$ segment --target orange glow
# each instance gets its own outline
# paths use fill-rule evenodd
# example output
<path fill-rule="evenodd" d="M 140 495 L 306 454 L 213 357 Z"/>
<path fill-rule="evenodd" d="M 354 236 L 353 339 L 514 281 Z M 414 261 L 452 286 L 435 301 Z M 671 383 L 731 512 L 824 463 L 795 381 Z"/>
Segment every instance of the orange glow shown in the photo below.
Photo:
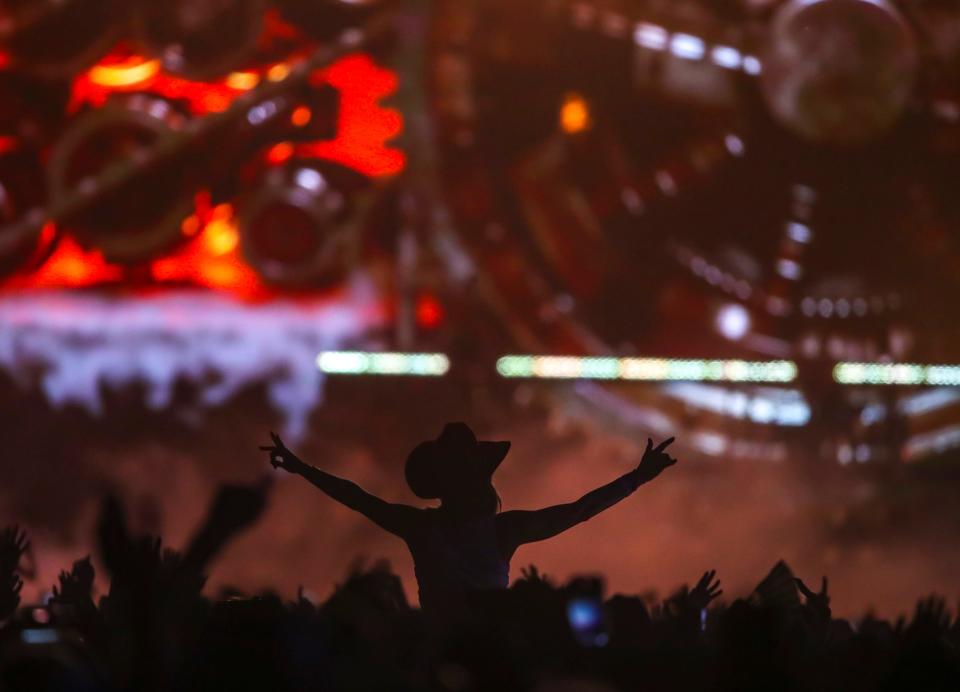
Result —
<path fill-rule="evenodd" d="M 157 282 L 185 283 L 228 292 L 247 300 L 263 299 L 271 293 L 254 270 L 245 263 L 240 252 L 238 231 L 236 225 L 234 207 L 230 204 L 220 204 L 210 208 L 209 192 L 203 191 L 196 196 L 196 213 L 185 221 L 191 228 L 195 225 L 199 229 L 187 243 L 176 251 L 151 263 L 151 274 Z"/>
<path fill-rule="evenodd" d="M 181 230 L 184 236 L 189 237 L 193 237 L 199 232 L 201 225 L 200 219 L 196 215 L 192 215 L 183 220 L 181 226 Z"/>
<path fill-rule="evenodd" d="M 297 106 L 291 114 L 291 123 L 297 127 L 302 127 L 308 124 L 312 117 L 312 113 L 309 107 L 305 106 Z"/>
<path fill-rule="evenodd" d="M 283 63 L 278 63 L 270 68 L 267 72 L 267 78 L 271 81 L 282 81 L 289 73 L 289 66 Z"/>
<path fill-rule="evenodd" d="M 11 282 L 15 288 L 19 282 L 35 288 L 52 288 L 66 286 L 82 287 L 119 280 L 122 276 L 122 269 L 106 262 L 101 254 L 96 251 L 86 250 L 70 238 L 62 238 L 51 257 L 36 271 L 29 276 L 14 278 Z"/>
<path fill-rule="evenodd" d="M 202 232 L 174 254 L 154 261 L 151 265 L 151 274 L 157 282 L 187 283 L 215 290 L 226 291 L 248 300 L 262 299 L 270 295 L 270 290 L 263 283 L 255 271 L 245 263 L 240 255 L 235 228 L 229 222 L 213 219 Z"/>
<path fill-rule="evenodd" d="M 267 151 L 266 158 L 269 163 L 275 165 L 284 163 L 292 157 L 294 153 L 294 148 L 292 143 L 288 142 L 282 142 L 273 146 Z"/>
<path fill-rule="evenodd" d="M 248 265 L 237 262 L 225 262 L 223 263 L 208 263 L 201 266 L 197 276 L 197 283 L 213 289 L 228 289 L 236 293 L 250 295 L 256 292 L 260 287 L 260 278 Z"/>
<path fill-rule="evenodd" d="M 260 82 L 260 76 L 253 72 L 247 71 L 230 73 L 224 80 L 225 85 L 233 89 L 240 91 L 248 90 L 253 88 Z"/>
<path fill-rule="evenodd" d="M 74 80 L 70 95 L 70 111 L 76 111 L 85 105 L 102 106 L 111 94 L 135 91 L 147 91 L 165 98 L 184 101 L 192 114 L 201 115 L 224 112 L 238 95 L 256 86 L 260 79 L 255 72 L 234 72 L 221 80 L 213 82 L 196 82 L 167 74 L 161 68 L 160 62 L 134 55 L 120 59 L 111 54 Z"/>
<path fill-rule="evenodd" d="M 592 126 L 592 120 L 589 105 L 581 95 L 574 92 L 566 94 L 560 110 L 560 124 L 563 131 L 569 134 L 575 134 L 583 131 Z"/>
<path fill-rule="evenodd" d="M 272 292 L 242 258 L 232 204 L 222 204 L 210 209 L 206 193 L 201 193 L 196 198 L 197 212 L 184 221 L 185 236 L 192 229 L 193 236 L 179 249 L 150 263 L 150 274 L 156 282 L 194 285 L 231 293 L 245 300 L 259 300 L 269 297 Z M 28 275 L 15 276 L 5 283 L 4 288 L 13 290 L 76 287 L 88 287 L 124 280 L 127 268 L 106 261 L 100 252 L 83 248 L 69 236 L 61 238 L 50 258 L 36 271 Z M 56 229 L 51 223 L 43 229 L 43 240 L 48 241 Z"/>
<path fill-rule="evenodd" d="M 239 243 L 239 234 L 233 215 L 233 211 L 231 205 L 219 205 L 226 208 L 227 213 L 225 218 L 218 214 L 220 207 L 215 209 L 214 217 L 205 229 L 203 237 L 206 249 L 214 256 L 221 256 L 229 253 L 236 249 Z"/>
<path fill-rule="evenodd" d="M 159 74 L 161 65 L 159 60 L 145 60 L 136 55 L 123 62 L 116 64 L 103 64 L 97 65 L 90 69 L 88 75 L 91 82 L 104 87 L 113 88 L 120 88 L 138 86 L 142 85 Z"/>
<path fill-rule="evenodd" d="M 224 255 L 234 250 L 240 242 L 240 237 L 237 233 L 237 227 L 232 223 L 225 221 L 213 221 L 207 227 L 207 231 L 203 237 L 211 253 L 215 255 Z"/>
<path fill-rule="evenodd" d="M 191 112 L 198 115 L 225 111 L 239 91 L 219 83 L 206 84 L 193 82 L 160 74 L 148 82 L 122 87 L 109 87 L 93 82 L 88 73 L 74 81 L 70 105 L 70 109 L 75 111 L 84 105 L 102 106 L 113 92 L 138 91 L 146 89 L 161 97 L 184 100 Z"/>
<path fill-rule="evenodd" d="M 227 221 L 232 219 L 234 213 L 232 204 L 223 203 L 216 206 L 212 209 L 211 214 L 212 219 L 218 221 Z"/>

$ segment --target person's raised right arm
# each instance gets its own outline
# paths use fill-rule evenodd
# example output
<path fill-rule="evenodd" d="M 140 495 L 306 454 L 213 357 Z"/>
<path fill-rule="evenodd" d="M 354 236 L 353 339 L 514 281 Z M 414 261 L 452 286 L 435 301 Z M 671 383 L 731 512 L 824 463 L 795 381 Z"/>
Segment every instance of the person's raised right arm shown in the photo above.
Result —
<path fill-rule="evenodd" d="M 406 505 L 387 502 L 367 492 L 355 483 L 323 471 L 304 462 L 286 447 L 278 435 L 271 433 L 273 444 L 268 446 L 262 446 L 261 450 L 269 452 L 271 464 L 292 473 L 300 475 L 329 496 L 349 508 L 362 514 L 382 528 L 403 538 L 420 510 Z"/>

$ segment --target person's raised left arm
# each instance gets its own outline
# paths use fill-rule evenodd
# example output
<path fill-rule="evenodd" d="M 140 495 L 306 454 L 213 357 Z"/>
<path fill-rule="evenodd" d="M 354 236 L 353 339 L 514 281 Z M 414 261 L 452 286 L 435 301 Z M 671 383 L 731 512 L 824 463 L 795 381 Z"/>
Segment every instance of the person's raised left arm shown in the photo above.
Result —
<path fill-rule="evenodd" d="M 509 556 L 522 544 L 545 540 L 589 519 L 631 495 L 639 486 L 655 478 L 666 468 L 676 463 L 676 459 L 668 455 L 664 450 L 675 439 L 671 437 L 654 448 L 650 438 L 639 466 L 617 479 L 586 494 L 576 501 L 531 511 L 514 510 L 501 513 L 497 519 L 497 528 L 502 552 Z"/>

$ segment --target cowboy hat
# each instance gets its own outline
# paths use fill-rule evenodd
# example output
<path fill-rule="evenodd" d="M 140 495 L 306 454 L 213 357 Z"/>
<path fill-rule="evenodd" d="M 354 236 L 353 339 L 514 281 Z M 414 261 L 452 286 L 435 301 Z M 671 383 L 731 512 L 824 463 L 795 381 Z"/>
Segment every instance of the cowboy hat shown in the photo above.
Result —
<path fill-rule="evenodd" d="M 510 449 L 510 441 L 478 441 L 475 434 L 464 422 L 447 423 L 437 438 L 419 444 L 408 456 L 405 467 L 406 480 L 415 494 L 422 499 L 437 499 L 442 495 L 447 483 L 458 475 L 463 479 L 465 470 L 468 476 L 478 472 L 485 481 L 490 479 Z"/>

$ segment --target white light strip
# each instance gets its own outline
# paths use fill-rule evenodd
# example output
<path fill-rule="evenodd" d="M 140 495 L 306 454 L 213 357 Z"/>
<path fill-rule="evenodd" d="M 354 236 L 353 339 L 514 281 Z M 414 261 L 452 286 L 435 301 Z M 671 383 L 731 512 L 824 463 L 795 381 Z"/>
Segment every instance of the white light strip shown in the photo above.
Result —
<path fill-rule="evenodd" d="M 677 57 L 685 60 L 698 61 L 706 58 L 709 50 L 709 57 L 713 64 L 726 69 L 734 70 L 759 71 L 759 62 L 755 57 L 743 55 L 737 48 L 727 45 L 717 45 L 710 47 L 704 39 L 698 36 L 682 32 L 671 34 L 665 27 L 641 21 L 634 26 L 634 42 L 639 46 L 652 50 L 661 51 L 668 50 Z M 605 25 L 605 33 L 620 36 L 624 28 L 617 20 L 620 15 L 608 15 Z"/>
<path fill-rule="evenodd" d="M 668 44 L 669 35 L 666 29 L 657 25 L 645 23 L 639 23 L 635 26 L 634 33 L 634 41 L 639 45 L 654 50 L 665 50 Z"/>
<path fill-rule="evenodd" d="M 748 55 L 743 57 L 742 68 L 745 73 L 756 76 L 762 72 L 762 65 L 760 61 L 757 57 Z"/>
<path fill-rule="evenodd" d="M 801 265 L 795 260 L 787 258 L 781 258 L 777 260 L 776 267 L 779 275 L 789 280 L 795 281 L 800 279 L 803 273 Z"/>
<path fill-rule="evenodd" d="M 902 399 L 897 408 L 906 415 L 919 416 L 938 411 L 956 405 L 960 400 L 960 391 L 954 388 L 936 388 L 925 390 Z"/>
<path fill-rule="evenodd" d="M 805 224 L 794 221 L 789 221 L 786 226 L 786 232 L 788 237 L 797 243 L 806 244 L 810 243 L 812 239 L 812 230 Z"/>
<path fill-rule="evenodd" d="M 791 389 L 764 388 L 752 394 L 720 384 L 707 384 L 695 382 L 676 382 L 663 385 L 666 394 L 683 402 L 690 407 L 711 411 L 718 414 L 761 424 L 787 426 L 804 426 L 810 421 L 810 408 L 799 391 Z"/>
<path fill-rule="evenodd" d="M 843 362 L 836 365 L 833 371 L 834 380 L 841 384 L 904 385 L 923 385 L 960 386 L 960 365 L 892 364 Z"/>
<path fill-rule="evenodd" d="M 729 133 L 724 138 L 724 143 L 727 150 L 731 155 L 739 157 L 745 153 L 745 146 L 744 142 L 740 137 L 733 133 Z"/>
<path fill-rule="evenodd" d="M 672 36 L 670 43 L 670 49 L 672 53 L 678 57 L 690 60 L 699 60 L 703 58 L 705 54 L 706 48 L 704 41 L 700 38 L 689 34 L 679 33 Z"/>
<path fill-rule="evenodd" d="M 326 351 L 320 353 L 316 359 L 317 367 L 326 374 L 350 375 L 422 376 L 430 376 L 437 377 L 445 375 L 449 370 L 450 364 L 447 355 L 437 353 L 359 352 L 361 351 Z"/>
<path fill-rule="evenodd" d="M 928 456 L 936 454 L 942 454 L 950 450 L 960 447 L 960 425 L 952 425 L 925 434 L 917 435 L 908 440 L 904 446 L 903 452 L 906 461 L 916 461 Z"/>
<path fill-rule="evenodd" d="M 743 57 L 739 50 L 730 46 L 718 45 L 712 48 L 711 54 L 712 60 L 718 66 L 730 69 L 740 69 L 742 63 Z"/>
<path fill-rule="evenodd" d="M 796 377 L 797 369 L 796 364 L 790 361 L 751 362 L 738 360 L 705 360 L 683 359 L 552 356 L 510 355 L 497 359 L 497 371 L 502 377 L 514 378 L 604 380 L 671 381 L 711 381 L 791 383 Z"/>

